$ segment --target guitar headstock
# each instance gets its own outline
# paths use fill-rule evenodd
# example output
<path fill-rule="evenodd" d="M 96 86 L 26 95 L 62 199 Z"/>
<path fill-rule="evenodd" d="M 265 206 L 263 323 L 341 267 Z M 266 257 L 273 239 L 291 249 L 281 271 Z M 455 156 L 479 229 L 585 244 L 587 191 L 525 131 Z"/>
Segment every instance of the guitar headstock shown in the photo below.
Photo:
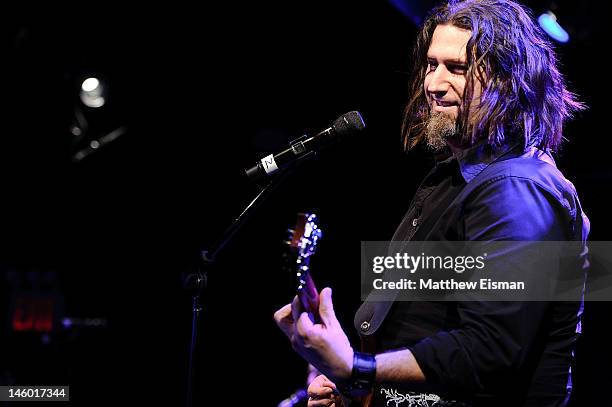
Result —
<path fill-rule="evenodd" d="M 318 309 L 318 293 L 310 275 L 310 258 L 316 251 L 317 246 L 322 236 L 322 230 L 318 227 L 317 220 L 317 216 L 313 213 L 298 213 L 297 220 L 294 229 L 289 229 L 289 240 L 285 242 L 289 250 L 286 256 L 287 264 L 285 266 L 295 273 L 297 284 L 297 291 L 301 301 L 305 308 L 309 312 L 316 312 Z"/>

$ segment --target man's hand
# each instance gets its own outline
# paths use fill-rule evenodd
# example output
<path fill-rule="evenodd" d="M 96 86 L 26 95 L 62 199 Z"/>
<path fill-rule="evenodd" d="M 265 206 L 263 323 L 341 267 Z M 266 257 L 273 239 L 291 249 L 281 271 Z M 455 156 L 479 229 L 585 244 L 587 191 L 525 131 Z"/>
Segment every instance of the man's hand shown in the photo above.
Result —
<path fill-rule="evenodd" d="M 274 317 L 279 327 L 288 337 L 295 351 L 333 381 L 337 383 L 347 380 L 351 376 L 353 356 L 353 350 L 335 315 L 332 301 L 330 288 L 325 288 L 320 292 L 319 314 L 321 323 L 314 323 L 303 309 L 297 296 L 292 303 L 285 306 L 276 312 Z"/>
<path fill-rule="evenodd" d="M 308 388 L 308 397 L 309 395 L 308 407 L 316 407 L 320 406 L 335 407 L 343 407 L 342 397 L 338 393 L 336 390 L 336 385 L 332 382 L 324 375 L 319 375 L 311 382 Z"/>

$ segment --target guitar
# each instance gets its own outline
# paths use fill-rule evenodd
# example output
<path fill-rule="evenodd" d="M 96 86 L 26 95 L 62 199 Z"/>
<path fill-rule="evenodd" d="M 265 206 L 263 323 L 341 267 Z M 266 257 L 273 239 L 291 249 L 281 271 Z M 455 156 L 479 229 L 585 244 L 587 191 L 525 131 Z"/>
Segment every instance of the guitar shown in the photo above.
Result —
<path fill-rule="evenodd" d="M 285 243 L 286 249 L 283 255 L 284 261 L 283 268 L 291 273 L 295 273 L 298 297 L 301 304 L 313 322 L 320 323 L 318 312 L 319 302 L 319 294 L 310 273 L 310 258 L 315 254 L 317 246 L 323 234 L 317 223 L 317 215 L 310 213 L 299 213 L 294 229 L 288 229 L 289 237 Z M 376 353 L 377 344 L 374 338 L 362 339 L 361 344 L 361 352 Z M 429 401 L 436 403 L 440 396 L 427 394 L 413 396 L 418 405 L 427 406 Z M 352 400 L 364 407 L 371 407 L 374 394 L 370 393 Z M 453 405 L 467 407 L 467 405 L 453 401 Z M 344 407 L 343 402 L 338 402 L 337 407 Z M 304 401 L 305 397 L 299 399 L 300 402 Z M 284 404 L 289 406 L 294 404 Z M 400 394 L 399 396 L 407 397 Z"/>
<path fill-rule="evenodd" d="M 319 299 L 319 294 L 310 273 L 310 262 L 311 256 L 315 254 L 318 243 L 322 236 L 322 231 L 318 226 L 316 222 L 317 218 L 316 214 L 302 213 L 297 214 L 297 220 L 294 228 L 288 230 L 289 234 L 289 239 L 285 241 L 286 249 L 283 255 L 284 263 L 283 268 L 289 272 L 295 273 L 298 297 L 301 304 L 310 317 L 313 322 L 320 322 L 318 313 Z M 371 394 L 363 397 L 359 400 L 364 407 L 370 406 L 371 402 Z M 367 347 L 363 343 L 362 348 Z"/>
<path fill-rule="evenodd" d="M 296 289 L 299 300 L 304 309 L 309 315 L 313 322 L 320 322 L 318 314 L 319 300 L 319 296 L 318 291 L 310 274 L 310 260 L 312 255 L 314 255 L 318 244 L 322 236 L 322 231 L 316 223 L 317 217 L 314 213 L 298 213 L 297 220 L 294 228 L 288 230 L 289 234 L 289 239 L 285 242 L 286 248 L 284 255 L 285 262 L 284 267 L 295 274 L 297 289 Z"/>

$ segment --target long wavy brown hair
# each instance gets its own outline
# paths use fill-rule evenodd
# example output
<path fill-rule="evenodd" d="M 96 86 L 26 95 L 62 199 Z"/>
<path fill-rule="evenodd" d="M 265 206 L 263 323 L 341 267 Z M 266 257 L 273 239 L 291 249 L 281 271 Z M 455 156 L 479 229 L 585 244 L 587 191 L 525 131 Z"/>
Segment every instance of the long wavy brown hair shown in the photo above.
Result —
<path fill-rule="evenodd" d="M 410 86 L 410 98 L 404 112 L 402 135 L 404 147 L 409 150 L 425 138 L 425 127 L 430 111 L 423 85 L 427 66 L 427 54 L 435 28 L 439 25 L 449 24 L 472 32 L 466 48 L 468 64 L 465 89 L 457 122 L 458 136 L 462 144 L 470 145 L 486 137 L 490 145 L 500 145 L 511 137 L 522 137 L 526 146 L 534 146 L 544 149 L 556 150 L 563 140 L 562 131 L 563 123 L 585 107 L 566 87 L 553 47 L 543 31 L 535 23 L 530 12 L 518 3 L 500 0 L 474 0 L 452 1 L 433 10 L 425 22 L 417 38 L 414 53 L 414 69 Z M 470 107 L 475 80 L 482 80 L 483 91 L 479 102 Z"/>

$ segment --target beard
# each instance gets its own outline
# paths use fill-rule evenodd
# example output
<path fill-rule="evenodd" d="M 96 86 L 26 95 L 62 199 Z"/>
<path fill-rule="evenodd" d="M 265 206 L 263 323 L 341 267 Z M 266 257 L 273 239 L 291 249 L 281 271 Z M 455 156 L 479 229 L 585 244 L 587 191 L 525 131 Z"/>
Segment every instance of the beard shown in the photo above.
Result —
<path fill-rule="evenodd" d="M 429 117 L 426 122 L 425 129 L 425 139 L 429 148 L 436 152 L 440 151 L 447 146 L 447 140 L 454 138 L 458 132 L 456 120 L 448 115 L 440 112 L 431 112 Z"/>

